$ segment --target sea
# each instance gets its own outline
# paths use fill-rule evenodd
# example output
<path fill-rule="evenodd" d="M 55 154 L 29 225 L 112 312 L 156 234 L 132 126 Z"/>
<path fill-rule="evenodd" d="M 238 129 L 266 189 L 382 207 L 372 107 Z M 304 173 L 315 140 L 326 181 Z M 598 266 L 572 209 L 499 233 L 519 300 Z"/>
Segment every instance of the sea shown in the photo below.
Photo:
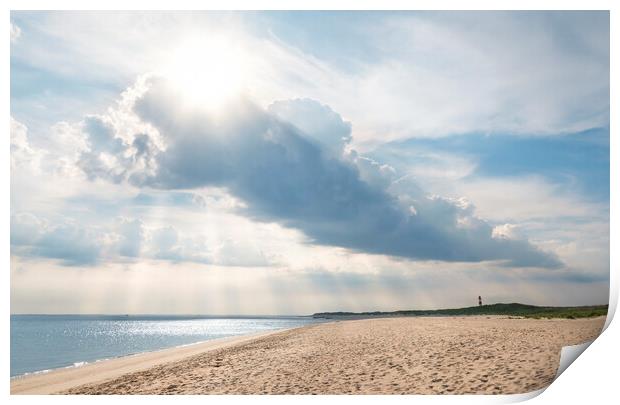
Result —
<path fill-rule="evenodd" d="M 10 315 L 10 373 L 12 377 L 44 372 L 59 368 L 70 367 L 78 367 L 88 363 L 139 353 L 192 344 L 220 338 L 303 326 L 327 321 L 303 316 L 207 316 L 101 315 Z"/>

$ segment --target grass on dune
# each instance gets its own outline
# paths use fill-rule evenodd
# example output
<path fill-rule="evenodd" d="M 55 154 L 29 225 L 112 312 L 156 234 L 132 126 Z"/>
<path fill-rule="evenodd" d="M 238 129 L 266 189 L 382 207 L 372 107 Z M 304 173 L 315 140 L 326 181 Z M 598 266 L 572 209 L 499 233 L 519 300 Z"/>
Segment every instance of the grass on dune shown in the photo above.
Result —
<path fill-rule="evenodd" d="M 430 310 L 404 310 L 389 312 L 379 312 L 381 311 L 356 313 L 350 312 L 327 312 L 314 314 L 313 317 L 320 318 L 352 317 L 393 316 L 451 316 L 474 315 L 504 315 L 537 319 L 544 318 L 553 318 L 574 319 L 601 316 L 606 316 L 608 309 L 608 305 L 564 307 L 538 306 L 517 303 L 500 303 L 495 304 L 461 308 Z"/>

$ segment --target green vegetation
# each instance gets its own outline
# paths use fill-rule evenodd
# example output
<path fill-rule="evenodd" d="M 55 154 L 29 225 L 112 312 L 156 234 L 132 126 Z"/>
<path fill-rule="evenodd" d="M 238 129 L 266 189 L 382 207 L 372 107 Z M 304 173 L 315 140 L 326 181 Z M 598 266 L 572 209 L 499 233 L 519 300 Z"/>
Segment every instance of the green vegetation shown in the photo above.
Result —
<path fill-rule="evenodd" d="M 335 312 L 315 313 L 312 317 L 319 318 L 347 318 L 370 317 L 413 316 L 452 316 L 475 315 L 504 315 L 529 318 L 560 318 L 571 319 L 602 316 L 606 316 L 608 309 L 608 305 L 569 307 L 560 307 L 536 306 L 517 303 L 508 303 L 510 304 L 499 303 L 495 304 L 453 309 L 425 310 L 404 310 L 389 312 L 364 312 L 360 313 L 346 312 Z"/>

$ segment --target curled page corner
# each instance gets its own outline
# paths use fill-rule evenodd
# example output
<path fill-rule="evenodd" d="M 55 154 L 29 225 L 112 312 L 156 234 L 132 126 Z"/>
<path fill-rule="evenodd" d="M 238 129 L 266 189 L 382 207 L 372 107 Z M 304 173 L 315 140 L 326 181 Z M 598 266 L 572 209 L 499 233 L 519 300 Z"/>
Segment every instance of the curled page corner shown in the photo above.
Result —
<path fill-rule="evenodd" d="M 560 357 L 560 363 L 554 380 L 558 378 L 594 341 L 594 340 L 582 344 L 567 346 L 562 347 Z"/>
<path fill-rule="evenodd" d="M 524 393 L 504 395 L 503 398 L 498 401 L 498 403 L 503 403 L 507 404 L 512 403 L 518 403 L 527 401 L 536 397 L 545 391 L 548 387 L 546 387 L 533 391 Z"/>
<path fill-rule="evenodd" d="M 560 355 L 560 362 L 555 376 L 554 381 L 591 345 L 595 340 L 583 343 L 583 344 L 567 346 L 562 347 Z M 527 393 L 507 395 L 502 398 L 498 403 L 512 403 L 523 402 L 534 398 L 543 393 L 549 386 L 533 391 Z"/>

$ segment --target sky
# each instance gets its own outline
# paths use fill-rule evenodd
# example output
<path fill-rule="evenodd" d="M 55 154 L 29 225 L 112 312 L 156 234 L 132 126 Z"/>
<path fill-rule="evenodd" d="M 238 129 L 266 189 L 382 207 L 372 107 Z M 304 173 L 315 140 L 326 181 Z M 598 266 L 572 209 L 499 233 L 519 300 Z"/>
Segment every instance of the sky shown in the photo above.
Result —
<path fill-rule="evenodd" d="M 585 305 L 607 303 L 609 286 L 609 13 L 601 12 L 11 12 L 11 313 L 306 314 L 327 311 L 364 311 L 475 306 L 480 294 L 485 303 L 519 302 L 543 305 Z"/>

